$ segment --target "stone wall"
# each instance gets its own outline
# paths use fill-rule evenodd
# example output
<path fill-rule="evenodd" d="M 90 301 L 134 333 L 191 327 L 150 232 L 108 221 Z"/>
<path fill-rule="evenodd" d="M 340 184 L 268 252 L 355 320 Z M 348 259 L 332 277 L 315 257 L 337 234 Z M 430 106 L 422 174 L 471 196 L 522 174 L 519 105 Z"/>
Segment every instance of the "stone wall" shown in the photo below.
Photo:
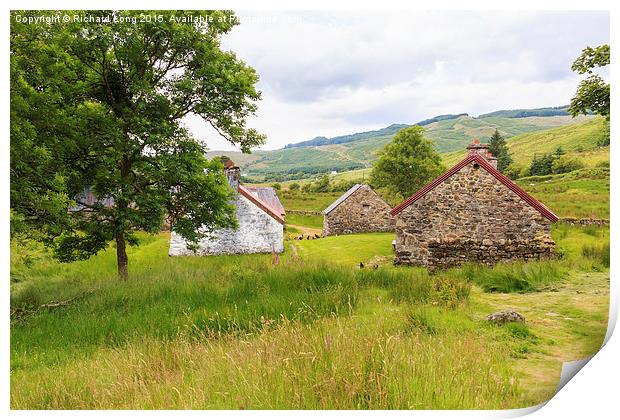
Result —
<path fill-rule="evenodd" d="M 560 222 L 568 224 L 575 226 L 609 226 L 610 222 L 608 219 L 580 218 L 582 219 L 571 217 L 564 217 L 560 219 Z"/>
<path fill-rule="evenodd" d="M 396 236 L 395 253 L 395 263 L 427 266 L 431 270 L 459 265 L 466 262 L 476 262 L 491 265 L 495 263 L 520 259 L 535 259 L 552 256 L 556 245 L 549 235 L 551 222 L 485 170 L 472 162 L 397 215 L 395 225 Z"/>
<path fill-rule="evenodd" d="M 393 220 L 390 214 L 391 207 L 375 192 L 367 185 L 363 185 L 329 213 L 324 215 L 323 236 L 356 233 L 393 231 Z"/>
<path fill-rule="evenodd" d="M 221 229 L 216 231 L 211 235 L 200 242 L 197 254 L 195 254 L 187 248 L 185 241 L 180 235 L 172 232 L 170 244 L 169 255 L 173 256 L 184 255 L 210 255 L 233 254 L 268 253 L 274 249 L 279 253 L 283 252 L 283 225 L 262 210 L 244 196 L 239 195 L 235 201 L 236 210 L 236 217 L 239 225 L 239 229 Z"/>

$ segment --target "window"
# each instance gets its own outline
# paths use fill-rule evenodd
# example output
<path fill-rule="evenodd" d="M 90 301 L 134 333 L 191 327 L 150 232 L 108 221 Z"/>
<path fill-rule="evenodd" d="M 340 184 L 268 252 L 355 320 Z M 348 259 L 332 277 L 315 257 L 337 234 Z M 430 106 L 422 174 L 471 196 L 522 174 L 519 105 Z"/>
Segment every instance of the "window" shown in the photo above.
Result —
<path fill-rule="evenodd" d="M 363 211 L 365 215 L 368 215 L 370 211 L 370 205 L 366 204 L 363 204 Z"/>

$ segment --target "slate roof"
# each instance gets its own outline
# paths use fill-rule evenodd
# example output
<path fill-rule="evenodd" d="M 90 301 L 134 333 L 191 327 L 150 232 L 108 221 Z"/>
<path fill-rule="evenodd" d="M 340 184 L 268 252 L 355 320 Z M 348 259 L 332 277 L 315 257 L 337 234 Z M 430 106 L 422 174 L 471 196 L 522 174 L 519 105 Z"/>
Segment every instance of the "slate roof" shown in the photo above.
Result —
<path fill-rule="evenodd" d="M 439 185 L 473 161 L 479 164 L 480 166 L 517 195 L 524 201 L 539 212 L 545 217 L 552 222 L 559 220 L 558 216 L 541 203 L 531 196 L 491 165 L 486 159 L 479 155 L 475 154 L 468 156 L 444 173 L 397 206 L 390 211 L 391 215 L 395 216 L 401 212 L 410 205 L 427 194 L 430 191 Z"/>
<path fill-rule="evenodd" d="M 285 215 L 285 210 L 278 197 L 276 192 L 274 188 L 270 187 L 244 187 L 248 190 L 269 206 L 269 207 L 278 212 L 283 216 Z"/>
<path fill-rule="evenodd" d="M 323 211 L 323 214 L 326 215 L 330 213 L 332 211 L 339 205 L 346 200 L 363 185 L 361 184 L 356 184 L 352 187 L 346 192 L 336 200 L 328 207 Z"/>
<path fill-rule="evenodd" d="M 281 224 L 285 223 L 283 215 L 279 209 L 274 208 L 268 203 L 264 201 L 256 194 L 255 194 L 247 188 L 242 185 L 238 185 L 238 192 L 242 195 L 247 198 Z"/>

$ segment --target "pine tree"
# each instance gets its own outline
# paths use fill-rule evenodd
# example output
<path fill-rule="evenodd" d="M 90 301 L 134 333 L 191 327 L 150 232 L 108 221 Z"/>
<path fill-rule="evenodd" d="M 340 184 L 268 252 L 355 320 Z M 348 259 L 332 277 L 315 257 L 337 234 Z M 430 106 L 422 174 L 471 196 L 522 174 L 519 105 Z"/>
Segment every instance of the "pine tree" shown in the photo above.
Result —
<path fill-rule="evenodd" d="M 491 138 L 489 144 L 489 150 L 497 159 L 498 171 L 503 172 L 513 161 L 513 160 L 507 147 L 506 142 L 504 138 L 497 129 L 496 129 Z"/>

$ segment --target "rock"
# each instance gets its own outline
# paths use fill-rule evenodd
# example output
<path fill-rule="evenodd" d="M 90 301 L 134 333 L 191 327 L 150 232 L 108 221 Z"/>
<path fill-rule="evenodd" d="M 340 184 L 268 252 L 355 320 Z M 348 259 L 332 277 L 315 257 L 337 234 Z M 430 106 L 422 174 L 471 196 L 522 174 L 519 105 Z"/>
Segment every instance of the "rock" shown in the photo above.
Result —
<path fill-rule="evenodd" d="M 504 324 L 508 322 L 513 322 L 524 323 L 525 319 L 523 315 L 515 311 L 509 310 L 502 311 L 496 312 L 489 315 L 485 318 L 487 321 L 500 324 Z"/>

